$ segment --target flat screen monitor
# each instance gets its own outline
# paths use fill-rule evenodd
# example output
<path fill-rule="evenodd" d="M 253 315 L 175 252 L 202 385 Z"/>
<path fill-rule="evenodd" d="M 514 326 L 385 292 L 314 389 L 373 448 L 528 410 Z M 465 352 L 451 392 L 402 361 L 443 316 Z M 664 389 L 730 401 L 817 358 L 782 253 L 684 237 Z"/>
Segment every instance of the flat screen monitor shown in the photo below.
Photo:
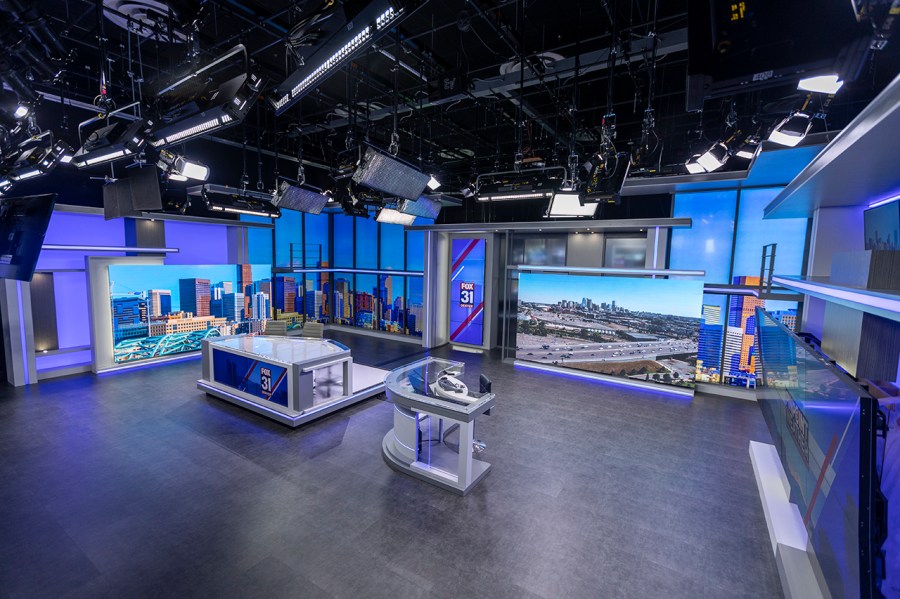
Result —
<path fill-rule="evenodd" d="M 0 198 L 0 278 L 24 281 L 31 281 L 44 239 L 56 198 L 56 194 Z"/>

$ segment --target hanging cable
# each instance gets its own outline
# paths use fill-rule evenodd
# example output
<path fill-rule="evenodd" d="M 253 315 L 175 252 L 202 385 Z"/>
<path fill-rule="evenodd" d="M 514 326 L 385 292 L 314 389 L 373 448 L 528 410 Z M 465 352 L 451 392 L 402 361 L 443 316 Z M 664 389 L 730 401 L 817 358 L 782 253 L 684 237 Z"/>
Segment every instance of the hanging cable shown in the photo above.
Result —
<path fill-rule="evenodd" d="M 242 124 L 242 154 L 243 170 L 241 178 L 241 189 L 246 190 L 249 185 L 249 176 L 247 170 L 247 145 L 246 122 L 245 120 Z"/>
<path fill-rule="evenodd" d="M 258 177 L 256 187 L 258 191 L 263 191 L 265 185 L 263 181 L 263 176 L 262 171 L 263 163 L 261 149 L 261 134 L 260 109 L 261 103 L 257 103 L 256 107 L 257 125 L 256 129 L 257 137 L 257 157 Z"/>
<path fill-rule="evenodd" d="M 395 44 L 393 72 L 392 106 L 393 128 L 389 148 L 389 152 L 395 156 L 399 153 L 399 142 L 398 123 L 397 119 L 398 113 L 398 84 L 400 45 L 400 36 L 399 29 L 395 29 Z"/>
<path fill-rule="evenodd" d="M 520 81 L 517 108 L 517 151 L 514 157 L 514 170 L 520 171 L 524 160 L 523 149 L 523 120 L 524 84 L 525 56 L 524 21 L 525 0 L 522 0 L 521 7 L 517 2 L 516 9 L 516 24 L 519 34 L 519 55 Z"/>

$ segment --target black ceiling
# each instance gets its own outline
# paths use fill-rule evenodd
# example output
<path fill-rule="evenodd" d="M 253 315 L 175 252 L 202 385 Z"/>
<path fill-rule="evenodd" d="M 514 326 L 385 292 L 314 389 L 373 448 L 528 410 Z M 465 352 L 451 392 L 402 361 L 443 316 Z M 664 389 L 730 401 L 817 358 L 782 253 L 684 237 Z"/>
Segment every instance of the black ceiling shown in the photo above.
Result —
<path fill-rule="evenodd" d="M 233 145 L 221 147 L 233 164 L 246 140 L 254 169 L 257 142 L 266 150 L 296 156 L 302 138 L 304 158 L 314 165 L 334 166 L 347 148 L 365 139 L 385 147 L 390 143 L 395 76 L 401 156 L 439 174 L 456 190 L 475 172 L 510 168 L 517 153 L 565 165 L 572 143 L 580 157 L 596 151 L 610 92 L 617 121 L 616 148 L 638 150 L 653 68 L 650 37 L 655 31 L 659 41 L 653 99 L 658 140 L 652 139 L 641 166 L 667 173 L 679 169 L 692 150 L 719 139 L 732 109 L 741 118 L 772 122 L 786 114 L 800 98 L 793 83 L 707 101 L 701 114 L 684 109 L 688 55 L 680 41 L 687 38 L 688 0 L 662 2 L 565 0 L 432 0 L 419 7 L 398 26 L 399 35 L 387 35 L 329 78 L 285 114 L 276 118 L 268 103 L 261 100 L 242 125 L 215 134 Z M 320 0 L 217 0 L 167 3 L 177 14 L 143 36 L 132 35 L 111 20 L 98 18 L 98 3 L 93 0 L 1 0 L 0 10 L 15 11 L 33 5 L 69 57 L 64 64 L 47 59 L 53 69 L 41 69 L 11 51 L 0 68 L 17 74 L 35 90 L 90 104 L 99 92 L 100 26 L 108 39 L 109 93 L 119 107 L 131 102 L 140 85 L 187 68 L 190 44 L 164 41 L 201 13 L 198 43 L 202 61 L 242 42 L 272 88 L 295 69 L 284 45 L 289 30 L 323 4 Z M 894 42 L 866 63 L 862 75 L 838 94 L 828 112 L 827 126 L 834 129 L 844 127 L 897 73 L 899 43 Z M 608 63 L 580 64 L 578 77 L 535 76 L 540 64 L 607 51 L 615 42 L 624 64 L 615 65 L 610 87 Z M 77 142 L 76 125 L 91 113 L 76 107 L 62 108 L 45 100 L 40 125 Z M 435 98 L 433 82 L 442 76 L 457 77 L 468 85 L 449 101 Z M 212 164 L 216 182 L 237 184 L 241 166 L 217 170 Z M 106 7 L 127 15 L 142 0 L 105 0 Z M 294 167 L 266 156 L 265 168 L 284 172 Z M 519 55 L 526 59 L 525 86 L 517 86 Z M 512 72 L 513 85 L 491 84 L 502 73 Z M 353 127 L 348 127 L 348 104 L 355 105 Z M 8 19 L 7 33 L 17 30 L 14 19 Z M 64 75 L 56 80 L 49 74 L 63 67 Z M 50 48 L 52 59 L 60 59 L 58 48 Z M 263 176 L 269 186 L 274 177 L 268 172 Z"/>

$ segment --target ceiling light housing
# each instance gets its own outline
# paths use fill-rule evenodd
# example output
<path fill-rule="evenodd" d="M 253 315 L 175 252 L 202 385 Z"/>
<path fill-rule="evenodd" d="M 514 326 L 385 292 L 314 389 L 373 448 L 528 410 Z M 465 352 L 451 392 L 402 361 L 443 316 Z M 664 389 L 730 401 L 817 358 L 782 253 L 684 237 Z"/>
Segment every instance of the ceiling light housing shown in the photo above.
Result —
<path fill-rule="evenodd" d="M 512 171 L 479 175 L 476 187 L 476 199 L 480 202 L 495 201 L 540 200 L 550 199 L 568 177 L 565 167 L 548 167 L 535 172 L 518 172 Z"/>
<path fill-rule="evenodd" d="M 320 191 L 316 191 L 303 186 L 292 185 L 286 181 L 282 181 L 273 197 L 272 203 L 276 206 L 301 212 L 313 214 L 320 214 L 325 207 L 330 202 L 331 198 Z"/>
<path fill-rule="evenodd" d="M 761 148 L 760 139 L 755 136 L 750 136 L 740 145 L 734 155 L 739 158 L 751 160 L 758 154 Z"/>
<path fill-rule="evenodd" d="M 406 226 L 409 226 L 413 224 L 415 220 L 415 215 L 407 214 L 391 208 L 383 208 L 378 211 L 376 218 L 376 222 L 387 224 L 394 224 Z"/>
<path fill-rule="evenodd" d="M 358 184 L 396 197 L 414 200 L 421 196 L 431 177 L 395 158 L 382 153 L 371 147 L 367 147 L 364 155 L 351 179 Z"/>
<path fill-rule="evenodd" d="M 706 172 L 705 168 L 699 163 L 700 154 L 695 154 L 685 162 L 685 167 L 690 174 L 698 174 Z"/>
<path fill-rule="evenodd" d="M 697 158 L 697 162 L 708 172 L 712 172 L 724 166 L 730 156 L 729 148 L 723 142 L 717 142 L 708 150 Z"/>
<path fill-rule="evenodd" d="M 575 218 L 579 217 L 593 218 L 600 203 L 582 203 L 577 192 L 568 192 L 558 191 L 553 195 L 545 215 L 546 218 Z"/>
<path fill-rule="evenodd" d="M 188 196 L 199 196 L 205 201 L 207 209 L 213 212 L 252 215 L 273 218 L 279 218 L 281 214 L 280 209 L 272 203 L 272 194 L 214 184 L 206 184 L 187 188 Z"/>
<path fill-rule="evenodd" d="M 401 200 L 398 205 L 398 210 L 403 213 L 425 218 L 436 219 L 440 212 L 442 205 L 440 200 L 430 198 L 424 195 L 415 200 Z"/>
<path fill-rule="evenodd" d="M 795 147 L 805 138 L 812 126 L 812 119 L 811 115 L 798 111 L 785 118 L 775 126 L 769 136 L 768 140 L 775 143 L 789 147 Z"/>
<path fill-rule="evenodd" d="M 133 121 L 117 121 L 98 129 L 91 133 L 78 151 L 74 154 L 72 161 L 79 169 L 113 162 L 137 153 L 146 143 L 144 131 L 147 121 L 141 120 Z"/>
<path fill-rule="evenodd" d="M 828 75 L 822 75 L 804 78 L 798 82 L 797 89 L 805 91 L 827 94 L 835 94 L 840 90 L 844 83 L 835 73 Z"/>
<path fill-rule="evenodd" d="M 193 180 L 205 181 L 209 178 L 210 170 L 208 166 L 188 158 L 183 155 L 177 155 L 166 150 L 161 150 L 157 166 L 165 172 L 170 180 L 180 181 Z"/>

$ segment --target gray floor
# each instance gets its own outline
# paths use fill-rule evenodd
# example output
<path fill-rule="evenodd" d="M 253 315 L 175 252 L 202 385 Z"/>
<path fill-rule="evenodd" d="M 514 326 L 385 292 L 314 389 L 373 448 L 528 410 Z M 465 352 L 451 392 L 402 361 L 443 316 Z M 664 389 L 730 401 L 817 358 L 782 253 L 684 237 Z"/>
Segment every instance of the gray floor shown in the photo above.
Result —
<path fill-rule="evenodd" d="M 392 423 L 392 408 L 380 396 L 294 431 L 195 390 L 200 365 L 198 360 L 97 378 L 87 375 L 47 382 L 27 390 L 0 389 L 0 596 L 7 597 L 474 597 L 778 597 L 781 591 L 747 452 L 748 440 L 769 440 L 758 406 L 751 402 L 700 396 L 693 401 L 515 368 L 488 356 L 453 354 L 469 363 L 469 381 L 482 370 L 493 378 L 499 407 L 475 433 L 488 444 L 487 458 L 495 468 L 467 498 L 461 498 L 389 470 L 380 457 L 380 441 Z M 361 363 L 386 367 L 413 360 L 416 346 L 342 335 Z"/>

